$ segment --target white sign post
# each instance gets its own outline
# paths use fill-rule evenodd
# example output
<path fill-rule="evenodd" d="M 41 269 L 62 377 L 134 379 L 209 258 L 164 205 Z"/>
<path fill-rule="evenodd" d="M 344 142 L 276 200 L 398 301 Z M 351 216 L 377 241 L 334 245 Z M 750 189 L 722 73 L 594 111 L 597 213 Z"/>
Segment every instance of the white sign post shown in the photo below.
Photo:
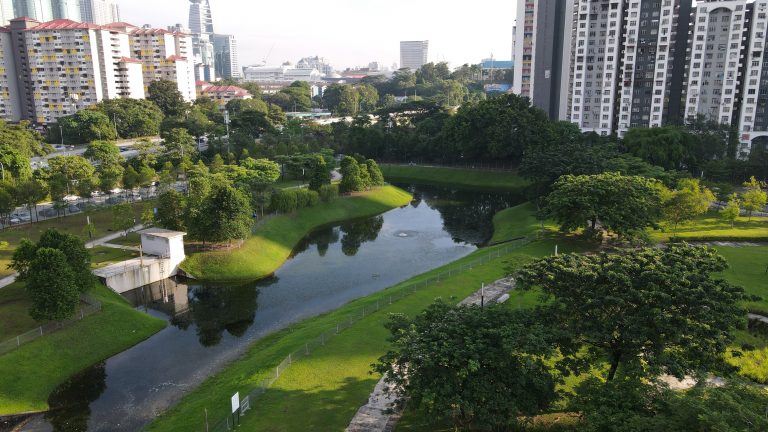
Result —
<path fill-rule="evenodd" d="M 240 399 L 239 392 L 236 392 L 231 398 L 231 406 L 233 418 L 233 426 L 238 425 L 239 423 L 239 419 Z"/>

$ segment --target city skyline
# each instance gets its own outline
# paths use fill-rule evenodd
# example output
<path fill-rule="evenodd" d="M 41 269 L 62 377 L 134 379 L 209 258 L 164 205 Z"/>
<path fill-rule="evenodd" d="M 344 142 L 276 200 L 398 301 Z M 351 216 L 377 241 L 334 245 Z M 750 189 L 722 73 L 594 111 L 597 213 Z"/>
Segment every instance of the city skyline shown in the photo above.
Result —
<path fill-rule="evenodd" d="M 352 10 L 344 3 L 337 0 L 324 4 L 323 10 L 329 13 L 295 13 L 303 5 L 278 3 L 260 4 L 256 8 L 252 3 L 242 0 L 211 0 L 212 13 L 217 32 L 236 36 L 240 49 L 240 65 L 244 66 L 262 63 L 266 59 L 267 65 L 278 65 L 285 61 L 296 62 L 302 57 L 318 55 L 326 58 L 339 69 L 358 66 L 366 68 L 369 62 L 376 61 L 388 67 L 399 62 L 399 42 L 403 40 L 430 40 L 429 62 L 448 61 L 453 68 L 465 63 L 477 63 L 493 54 L 494 58 L 506 60 L 511 59 L 512 45 L 512 29 L 516 12 L 514 2 L 486 1 L 474 12 L 463 11 L 459 13 L 449 8 L 438 9 L 432 5 L 395 0 L 384 7 L 369 0 L 364 0 Z M 150 24 L 157 28 L 179 23 L 188 24 L 189 0 L 173 0 L 158 3 L 147 0 L 120 1 L 122 20 L 135 25 Z M 255 20 L 244 20 L 242 16 L 253 16 Z M 306 4 L 306 8 L 316 9 L 312 4 Z M 274 19 L 281 15 L 286 19 Z"/>

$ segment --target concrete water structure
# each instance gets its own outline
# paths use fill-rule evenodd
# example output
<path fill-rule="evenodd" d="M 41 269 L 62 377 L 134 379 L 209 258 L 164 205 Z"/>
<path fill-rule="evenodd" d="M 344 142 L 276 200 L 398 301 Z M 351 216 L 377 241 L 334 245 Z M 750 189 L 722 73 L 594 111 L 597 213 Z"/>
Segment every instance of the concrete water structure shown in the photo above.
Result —
<path fill-rule="evenodd" d="M 142 256 L 116 264 L 111 265 L 94 271 L 95 275 L 107 286 L 114 291 L 120 294 L 176 276 L 179 272 L 179 265 L 184 261 L 185 257 L 183 238 L 186 234 L 182 232 L 172 231 L 156 228 L 140 231 Z"/>

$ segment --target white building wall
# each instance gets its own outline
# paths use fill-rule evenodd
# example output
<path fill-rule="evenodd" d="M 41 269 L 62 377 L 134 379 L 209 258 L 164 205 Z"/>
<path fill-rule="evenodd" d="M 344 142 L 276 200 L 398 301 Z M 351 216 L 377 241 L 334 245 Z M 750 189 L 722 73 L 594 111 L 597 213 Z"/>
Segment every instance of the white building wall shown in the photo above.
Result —
<path fill-rule="evenodd" d="M 768 52 L 768 0 L 757 0 L 753 3 L 749 44 L 743 55 L 743 60 L 745 64 L 744 85 L 739 123 L 740 139 L 739 156 L 745 158 L 749 156 L 754 139 L 768 136 L 768 62 L 765 57 Z"/>
<path fill-rule="evenodd" d="M 6 121 L 15 122 L 21 120 L 21 102 L 18 90 L 18 82 L 16 78 L 16 71 L 11 40 L 11 33 L 7 32 L 0 32 L 0 118 Z"/>
<path fill-rule="evenodd" d="M 9 21 L 15 17 L 13 4 L 13 0 L 0 0 L 0 26 L 5 26 L 9 24 Z"/>

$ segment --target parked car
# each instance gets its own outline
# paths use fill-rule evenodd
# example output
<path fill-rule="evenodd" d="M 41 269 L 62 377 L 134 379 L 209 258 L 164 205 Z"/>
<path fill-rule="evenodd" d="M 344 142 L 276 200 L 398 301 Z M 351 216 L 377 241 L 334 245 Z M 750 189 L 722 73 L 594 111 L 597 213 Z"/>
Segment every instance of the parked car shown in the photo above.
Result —
<path fill-rule="evenodd" d="M 19 219 L 22 222 L 27 222 L 31 220 L 31 218 L 29 214 L 27 213 L 15 213 L 11 215 L 13 216 L 11 217 Z"/>
<path fill-rule="evenodd" d="M 63 198 L 63 201 L 68 202 L 73 202 L 79 200 L 80 197 L 79 197 L 75 195 L 68 195 Z"/>
<path fill-rule="evenodd" d="M 67 210 L 71 213 L 77 213 L 81 212 L 81 210 L 78 206 L 74 204 L 70 204 L 67 208 Z"/>
<path fill-rule="evenodd" d="M 17 218 L 13 217 L 9 221 L 11 225 L 21 224 L 21 220 Z"/>
<path fill-rule="evenodd" d="M 37 213 L 41 216 L 48 218 L 54 217 L 58 216 L 58 212 L 55 209 L 51 208 L 48 208 L 41 210 Z"/>
<path fill-rule="evenodd" d="M 106 201 L 107 204 L 112 205 L 119 204 L 125 202 L 125 198 L 118 196 L 111 196 L 113 197 L 109 197 Z"/>

